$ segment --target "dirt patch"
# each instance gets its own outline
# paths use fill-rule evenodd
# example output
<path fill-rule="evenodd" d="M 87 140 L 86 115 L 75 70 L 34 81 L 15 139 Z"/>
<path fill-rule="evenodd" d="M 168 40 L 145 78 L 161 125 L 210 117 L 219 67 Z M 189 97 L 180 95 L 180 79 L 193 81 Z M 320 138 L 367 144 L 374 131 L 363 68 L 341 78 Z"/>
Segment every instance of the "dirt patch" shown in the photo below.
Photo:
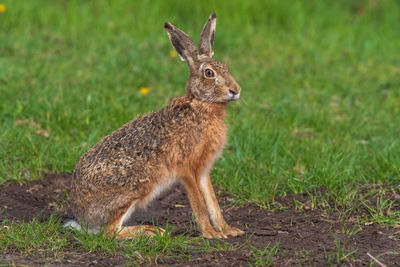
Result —
<path fill-rule="evenodd" d="M 235 251 L 223 251 L 203 253 L 194 252 L 190 262 L 179 262 L 173 259 L 161 259 L 160 262 L 171 265 L 214 266 L 246 266 L 257 253 L 250 249 L 249 244 L 258 249 L 262 249 L 268 245 L 273 246 L 278 243 L 278 252 L 270 258 L 277 266 L 308 265 L 324 266 L 328 263 L 335 264 L 339 256 L 351 253 L 341 264 L 355 266 L 369 265 L 372 260 L 366 253 L 370 253 L 388 266 L 400 266 L 400 229 L 383 227 L 376 224 L 360 225 L 353 220 L 338 220 L 338 214 L 308 207 L 309 199 L 308 194 L 291 195 L 275 199 L 276 204 L 274 209 L 262 208 L 253 203 L 241 206 L 234 206 L 233 200 L 224 192 L 217 190 L 225 218 L 232 225 L 245 230 L 246 236 L 227 239 L 229 243 L 239 246 Z M 65 220 L 71 217 L 66 204 L 66 196 L 70 186 L 71 174 L 46 174 L 43 181 L 22 185 L 13 184 L 0 189 L 0 220 L 28 221 L 40 214 L 42 218 L 46 218 L 56 211 Z M 139 223 L 148 224 L 155 222 L 162 227 L 167 223 L 175 229 L 172 234 L 186 233 L 192 235 L 199 235 L 193 224 L 192 214 L 185 190 L 181 185 L 177 185 L 154 201 L 150 205 L 146 211 L 138 211 L 126 225 L 134 225 Z M 0 255 L 0 263 L 29 264 L 54 266 L 61 265 L 93 265 L 100 266 L 123 265 L 126 260 L 121 256 L 107 257 L 93 253 L 82 253 L 72 249 L 58 258 L 47 258 L 31 255 Z M 304 203 L 303 209 L 299 211 L 295 207 L 293 199 L 298 203 Z"/>

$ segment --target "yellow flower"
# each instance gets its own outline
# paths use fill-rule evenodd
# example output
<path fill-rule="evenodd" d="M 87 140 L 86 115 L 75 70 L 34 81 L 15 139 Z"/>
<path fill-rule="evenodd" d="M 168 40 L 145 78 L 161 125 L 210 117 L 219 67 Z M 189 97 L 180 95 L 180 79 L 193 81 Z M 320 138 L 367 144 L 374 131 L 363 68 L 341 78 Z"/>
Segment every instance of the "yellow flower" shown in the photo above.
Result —
<path fill-rule="evenodd" d="M 145 95 L 149 93 L 149 89 L 145 87 L 141 87 L 143 88 L 140 88 L 140 93 L 144 95 Z"/>
<path fill-rule="evenodd" d="M 4 4 L 0 4 L 0 13 L 4 13 L 6 10 L 6 6 Z"/>
<path fill-rule="evenodd" d="M 169 55 L 172 59 L 173 58 L 177 57 L 177 52 L 175 50 L 171 50 L 169 53 Z"/>

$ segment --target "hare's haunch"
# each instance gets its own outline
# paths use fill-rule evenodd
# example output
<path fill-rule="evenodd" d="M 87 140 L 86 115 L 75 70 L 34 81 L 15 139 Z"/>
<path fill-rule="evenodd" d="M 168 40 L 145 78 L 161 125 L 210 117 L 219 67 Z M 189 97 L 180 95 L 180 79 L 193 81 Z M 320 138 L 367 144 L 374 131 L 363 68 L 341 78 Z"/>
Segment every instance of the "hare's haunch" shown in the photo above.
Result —
<path fill-rule="evenodd" d="M 186 189 L 195 217 L 203 236 L 207 238 L 233 236 L 243 234 L 242 230 L 228 226 L 223 217 L 213 189 L 209 173 L 215 161 L 221 154 L 227 137 L 227 126 L 225 122 L 226 103 L 239 99 L 241 89 L 230 73 L 227 65 L 212 60 L 216 18 L 216 14 L 211 14 L 202 31 L 198 49 L 184 32 L 169 23 L 165 23 L 165 28 L 172 43 L 179 56 L 187 63 L 190 73 L 185 96 L 173 100 L 164 108 L 147 115 L 134 119 L 104 138 L 83 155 L 75 167 L 72 192 L 71 191 L 72 207 L 76 222 L 72 221 L 67 225 L 78 228 L 82 225 L 95 232 L 103 226 L 110 232 L 119 231 L 118 238 L 131 237 L 136 231 L 141 230 L 153 235 L 157 230 L 151 226 L 139 226 L 123 227 L 123 223 L 130 217 L 136 208 L 145 206 L 164 189 L 176 181 L 182 181 Z"/>

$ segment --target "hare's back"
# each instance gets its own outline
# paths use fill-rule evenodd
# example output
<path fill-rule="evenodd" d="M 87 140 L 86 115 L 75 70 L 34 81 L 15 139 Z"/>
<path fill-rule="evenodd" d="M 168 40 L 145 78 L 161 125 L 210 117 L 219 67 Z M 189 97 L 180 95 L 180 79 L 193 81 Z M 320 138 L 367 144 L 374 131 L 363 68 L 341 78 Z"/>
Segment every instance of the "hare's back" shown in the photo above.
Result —
<path fill-rule="evenodd" d="M 78 179 L 95 180 L 99 183 L 117 184 L 122 185 L 128 183 L 133 184 L 140 179 L 153 176 L 153 172 L 164 167 L 170 169 L 179 161 L 187 157 L 201 137 L 202 129 L 201 123 L 197 119 L 190 106 L 179 102 L 175 104 L 174 100 L 171 104 L 160 110 L 133 120 L 124 125 L 109 135 L 104 138 L 90 149 L 81 159 L 76 166 L 75 171 Z"/>

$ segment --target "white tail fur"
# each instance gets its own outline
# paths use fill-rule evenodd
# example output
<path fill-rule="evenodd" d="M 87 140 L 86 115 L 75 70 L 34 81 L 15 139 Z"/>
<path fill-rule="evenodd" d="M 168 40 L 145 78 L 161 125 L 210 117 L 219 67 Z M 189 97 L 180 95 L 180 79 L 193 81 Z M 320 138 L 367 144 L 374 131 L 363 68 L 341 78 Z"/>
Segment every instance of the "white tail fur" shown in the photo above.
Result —
<path fill-rule="evenodd" d="M 66 228 L 75 229 L 79 231 L 82 231 L 82 225 L 78 223 L 74 220 L 70 220 L 66 222 L 63 227 Z M 99 229 L 93 229 L 87 228 L 85 229 L 88 233 L 92 233 L 95 234 L 99 232 Z"/>

